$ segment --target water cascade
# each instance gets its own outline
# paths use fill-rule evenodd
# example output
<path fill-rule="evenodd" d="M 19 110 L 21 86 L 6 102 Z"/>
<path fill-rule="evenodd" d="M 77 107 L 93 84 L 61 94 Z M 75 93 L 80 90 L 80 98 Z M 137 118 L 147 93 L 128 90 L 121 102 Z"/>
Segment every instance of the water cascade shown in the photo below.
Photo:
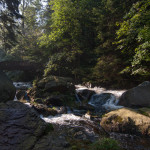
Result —
<path fill-rule="evenodd" d="M 122 106 L 117 106 L 118 100 L 117 98 L 116 100 L 116 96 L 110 93 L 102 93 L 100 94 L 94 94 L 91 98 L 88 104 L 92 105 L 93 106 L 99 110 L 101 109 L 102 110 L 104 109 L 109 111 L 112 110 L 118 109 L 124 107 Z"/>

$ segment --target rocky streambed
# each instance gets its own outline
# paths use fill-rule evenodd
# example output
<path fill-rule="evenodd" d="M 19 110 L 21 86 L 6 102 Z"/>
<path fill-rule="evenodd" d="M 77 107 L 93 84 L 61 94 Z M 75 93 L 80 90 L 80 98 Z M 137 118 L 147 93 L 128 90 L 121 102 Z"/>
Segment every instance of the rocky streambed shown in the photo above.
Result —
<path fill-rule="evenodd" d="M 105 148 L 113 150 L 118 150 L 118 146 L 110 148 L 110 143 L 114 143 L 109 138 L 119 141 L 120 150 L 150 150 L 149 127 L 150 129 L 149 114 L 149 108 L 124 108 L 124 106 L 118 105 L 118 98 L 126 91 L 113 90 L 109 90 L 102 88 L 87 88 L 77 84 L 76 88 L 72 85 L 70 79 L 59 78 L 55 77 L 49 77 L 36 82 L 33 87 L 30 83 L 13 83 L 17 88 L 16 101 L 10 101 L 0 104 L 0 144 L 1 150 L 21 150 L 19 149 L 28 150 L 66 150 L 72 149 L 73 150 L 88 150 L 98 149 L 92 144 L 97 142 L 105 140 Z M 139 119 L 136 119 L 137 115 Z"/>
<path fill-rule="evenodd" d="M 108 112 L 109 111 L 114 112 L 115 116 L 117 114 L 114 110 L 118 109 L 123 110 L 123 106 L 121 106 L 117 105 L 118 101 L 118 98 L 127 90 L 107 90 L 103 88 L 87 88 L 77 84 L 76 89 L 76 94 L 78 94 L 78 98 L 80 98 L 75 102 L 79 104 L 80 109 L 74 108 L 65 107 L 65 111 L 61 113 L 53 115 L 43 116 L 45 115 L 40 114 L 40 116 L 45 122 L 50 123 L 53 125 L 54 129 L 53 133 L 56 133 L 55 138 L 59 140 L 61 149 L 67 149 L 65 148 L 72 149 L 72 146 L 73 147 L 77 149 L 91 149 L 90 144 L 100 139 L 105 137 L 109 137 L 117 140 L 120 144 L 122 148 L 122 149 L 131 150 L 149 150 L 150 148 L 150 139 L 146 137 L 142 137 L 138 135 L 134 135 L 135 132 L 133 132 L 127 128 L 128 126 L 132 127 L 131 126 L 130 122 L 126 128 L 125 126 L 126 132 L 122 133 L 119 133 L 119 130 L 103 130 L 107 128 L 105 127 L 101 128 L 100 123 L 105 119 L 101 121 L 102 117 L 101 114 L 103 114 L 107 111 Z M 89 106 L 89 105 L 81 104 L 84 103 L 84 98 L 89 99 L 88 103 L 92 105 L 92 106 L 95 105 L 95 110 L 93 115 L 92 113 L 93 109 L 90 115 L 90 111 L 87 114 L 87 110 L 90 110 L 91 110 Z M 117 125 L 115 124 L 116 128 L 120 120 L 115 120 L 117 124 Z M 61 108 L 57 106 L 57 111 Z M 61 143 L 61 141 L 65 141 L 65 144 Z M 110 126 L 112 127 L 113 125 L 111 122 Z M 103 115 L 104 119 L 106 116 L 107 115 Z M 134 130 L 136 129 L 135 125 L 134 127 L 133 125 Z M 100 109 L 104 111 L 100 111 L 97 109 Z M 90 96 L 90 93 L 94 93 L 92 94 Z"/>

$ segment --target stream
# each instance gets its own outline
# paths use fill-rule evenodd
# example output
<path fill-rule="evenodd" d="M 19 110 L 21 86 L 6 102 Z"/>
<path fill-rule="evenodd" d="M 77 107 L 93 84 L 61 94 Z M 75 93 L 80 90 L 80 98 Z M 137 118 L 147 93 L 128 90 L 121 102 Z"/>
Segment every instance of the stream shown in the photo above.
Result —
<path fill-rule="evenodd" d="M 125 150 L 150 150 L 150 139 L 147 139 L 143 138 L 133 135 L 128 134 L 112 133 L 106 133 L 100 126 L 100 124 L 101 118 L 99 117 L 92 119 L 91 118 L 87 113 L 85 114 L 79 112 L 82 110 L 72 110 L 70 110 L 69 106 L 67 109 L 67 113 L 65 114 L 57 114 L 59 115 L 44 117 L 41 113 L 40 117 L 46 122 L 53 124 L 56 131 L 62 134 L 60 135 L 66 138 L 81 140 L 87 140 L 91 142 L 93 142 L 101 138 L 105 137 L 109 137 L 115 139 L 120 143 L 121 147 Z M 113 110 L 118 109 L 123 107 L 124 106 L 119 106 L 117 105 L 118 101 L 118 99 L 125 90 L 108 90 L 104 88 L 94 87 L 96 88 L 88 88 L 81 85 L 76 85 L 76 95 L 77 94 L 79 92 L 86 89 L 94 91 L 95 93 L 91 98 L 88 103 L 93 106 L 97 109 L 101 108 L 107 110 Z M 25 90 L 33 86 L 31 83 L 18 82 L 18 83 L 14 82 L 14 84 L 17 89 L 21 89 Z M 100 103 L 95 100 L 101 98 L 105 99 L 108 95 L 109 97 L 107 100 Z M 81 103 L 80 99 L 77 95 L 76 96 L 78 104 L 79 103 Z M 81 115 L 76 115 L 75 111 L 79 113 Z M 26 104 L 30 106 L 30 103 L 26 103 Z M 93 103 L 96 102 L 98 103 Z"/>

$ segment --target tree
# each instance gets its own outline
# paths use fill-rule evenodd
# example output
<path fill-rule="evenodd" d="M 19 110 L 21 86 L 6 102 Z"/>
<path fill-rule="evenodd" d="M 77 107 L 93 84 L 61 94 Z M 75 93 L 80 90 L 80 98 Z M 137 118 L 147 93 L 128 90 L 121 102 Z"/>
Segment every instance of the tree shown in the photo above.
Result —
<path fill-rule="evenodd" d="M 19 13 L 19 8 L 18 10 L 19 5 L 19 1 L 17 0 L 12 0 L 11 2 L 8 0 L 1 0 L 0 3 L 1 10 L 0 11 L 0 40 L 2 44 L 5 51 L 6 51 L 12 47 L 16 42 L 16 37 L 15 39 L 16 35 L 15 37 L 17 30 L 16 19 L 18 19 L 22 17 Z"/>
<path fill-rule="evenodd" d="M 49 32 L 44 34 L 40 40 L 41 40 L 41 46 L 46 48 L 49 49 L 49 56 L 52 57 L 56 53 L 60 56 L 66 54 L 66 58 L 68 56 L 70 57 L 64 61 L 65 68 L 70 68 L 70 74 L 80 73 L 78 71 L 74 71 L 79 67 L 83 67 L 90 65 L 89 59 L 91 58 L 93 52 L 92 50 L 95 45 L 95 40 L 94 38 L 96 33 L 95 32 L 94 27 L 95 29 L 95 24 L 92 19 L 92 18 L 94 14 L 90 12 L 92 11 L 90 10 L 96 7 L 99 2 L 100 1 L 84 0 L 52 0 L 51 2 L 50 0 L 50 5 L 52 12 L 51 16 L 49 19 L 51 23 L 49 27 Z M 53 58 L 52 59 L 49 60 L 53 60 Z M 58 59 L 60 58 L 59 56 Z"/>
<path fill-rule="evenodd" d="M 128 13 L 124 18 L 124 20 L 120 25 L 120 29 L 117 31 L 118 47 L 123 53 L 125 57 L 126 61 L 126 68 L 122 71 L 125 72 L 129 72 L 133 75 L 137 75 L 137 74 L 145 76 L 149 76 L 150 74 L 150 8 L 150 1 L 148 0 L 141 0 L 143 1 L 138 1 L 138 2 L 134 4 Z"/>
<path fill-rule="evenodd" d="M 11 55 L 20 57 L 20 59 L 39 62 L 43 61 L 44 53 L 43 55 L 44 51 L 43 50 L 39 48 L 38 42 L 38 38 L 41 36 L 42 32 L 40 21 L 42 19 L 40 15 L 40 12 L 42 8 L 42 4 L 41 4 L 40 0 L 30 0 L 26 1 L 22 0 L 21 3 L 20 8 L 19 6 L 20 11 L 24 16 L 21 21 L 21 25 L 19 27 L 21 31 L 22 34 L 17 36 L 18 44 L 16 45 L 9 51 Z"/>

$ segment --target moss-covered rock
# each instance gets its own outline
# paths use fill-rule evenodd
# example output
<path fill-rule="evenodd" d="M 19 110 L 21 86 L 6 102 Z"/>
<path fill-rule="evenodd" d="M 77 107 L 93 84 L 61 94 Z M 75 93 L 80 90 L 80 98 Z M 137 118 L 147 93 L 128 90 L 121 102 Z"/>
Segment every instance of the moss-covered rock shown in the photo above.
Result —
<path fill-rule="evenodd" d="M 115 132 L 126 133 L 139 135 L 150 136 L 150 116 L 149 118 L 150 112 L 150 108 L 135 109 L 123 108 L 122 109 L 116 110 L 108 113 L 104 115 L 100 124 L 106 131 L 111 132 Z"/>
<path fill-rule="evenodd" d="M 70 92 L 71 92 L 75 90 L 75 88 L 71 82 L 72 82 L 72 79 L 64 77 L 52 76 L 48 76 L 44 78 L 36 83 L 36 87 L 40 89 L 41 87 L 41 89 L 45 89 L 45 91 L 52 92 L 56 92 L 56 91 L 65 94 L 63 93 Z"/>
<path fill-rule="evenodd" d="M 65 105 L 68 100 L 68 96 L 71 100 L 75 91 L 75 87 L 72 83 L 72 80 L 70 78 L 60 77 L 53 76 L 49 76 L 40 80 L 34 81 L 33 86 L 33 88 L 29 89 L 28 92 L 29 95 L 31 100 L 34 101 L 41 98 L 40 103 L 46 104 L 45 105 L 49 106 L 53 105 L 54 106 L 61 106 Z"/>

